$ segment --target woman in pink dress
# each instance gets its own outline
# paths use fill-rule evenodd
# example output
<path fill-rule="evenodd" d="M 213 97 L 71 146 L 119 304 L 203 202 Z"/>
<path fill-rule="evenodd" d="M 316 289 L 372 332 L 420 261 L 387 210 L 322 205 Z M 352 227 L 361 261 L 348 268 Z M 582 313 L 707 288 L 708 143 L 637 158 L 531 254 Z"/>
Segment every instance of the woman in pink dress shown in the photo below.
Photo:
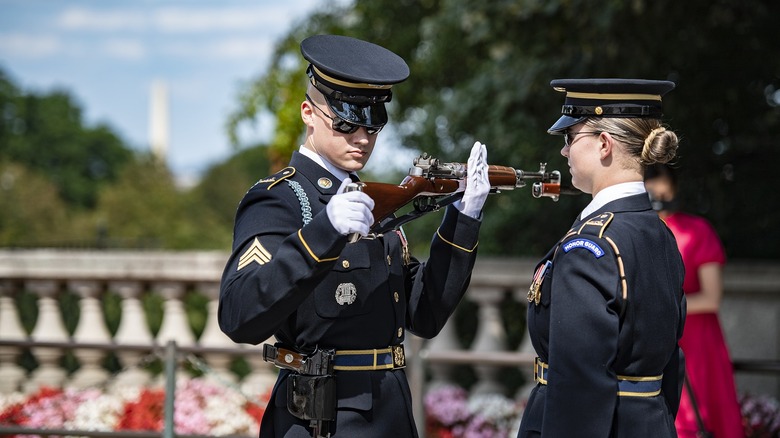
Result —
<path fill-rule="evenodd" d="M 719 238 L 710 223 L 701 217 L 677 211 L 674 200 L 677 187 L 676 177 L 673 170 L 667 166 L 653 166 L 645 172 L 645 184 L 654 206 L 674 234 L 683 259 L 686 272 L 683 287 L 687 301 L 687 317 L 680 345 L 684 353 L 686 362 L 686 377 L 694 394 L 699 413 L 705 428 L 716 438 L 744 438 L 741 415 L 735 388 L 732 365 L 718 317 L 718 312 L 722 296 L 722 268 L 725 261 L 725 254 Z M 698 428 L 696 415 L 688 389 L 684 388 L 675 424 L 680 438 L 695 438 Z"/>

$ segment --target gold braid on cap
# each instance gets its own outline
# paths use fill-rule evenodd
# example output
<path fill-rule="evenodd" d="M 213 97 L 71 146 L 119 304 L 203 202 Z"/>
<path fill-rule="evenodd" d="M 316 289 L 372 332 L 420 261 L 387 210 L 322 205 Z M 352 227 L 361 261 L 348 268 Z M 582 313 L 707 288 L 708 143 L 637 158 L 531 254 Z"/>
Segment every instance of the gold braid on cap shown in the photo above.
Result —
<path fill-rule="evenodd" d="M 644 141 L 644 146 L 642 147 L 646 150 L 651 144 L 657 135 L 662 132 L 666 131 L 666 128 L 662 127 L 660 127 L 652 130 L 648 135 Z"/>

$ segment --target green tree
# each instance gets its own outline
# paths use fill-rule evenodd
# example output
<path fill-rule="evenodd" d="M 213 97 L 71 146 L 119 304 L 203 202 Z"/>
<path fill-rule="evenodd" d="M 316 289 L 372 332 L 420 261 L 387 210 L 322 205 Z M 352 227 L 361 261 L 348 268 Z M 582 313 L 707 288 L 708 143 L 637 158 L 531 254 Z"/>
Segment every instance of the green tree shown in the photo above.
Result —
<path fill-rule="evenodd" d="M 714 223 L 732 257 L 779 257 L 780 250 L 774 245 L 756 245 L 752 242 L 780 239 L 780 213 L 773 207 L 780 201 L 778 191 L 769 189 L 777 178 L 770 167 L 780 159 L 780 58 L 767 56 L 780 50 L 780 29 L 776 24 L 780 3 L 755 0 L 688 1 L 684 6 L 670 0 L 642 0 L 603 2 L 572 1 L 498 0 L 477 3 L 465 0 L 358 0 L 342 9 L 321 11 L 294 31 L 278 47 L 272 72 L 283 77 L 268 81 L 269 75 L 260 76 L 249 90 L 264 89 L 274 97 L 274 107 L 258 98 L 245 99 L 237 120 L 249 120 L 265 109 L 277 114 L 298 107 L 301 93 L 287 86 L 303 73 L 297 42 L 313 33 L 339 33 L 363 38 L 386 46 L 408 60 L 412 74 L 406 82 L 394 87 L 394 102 L 389 108 L 405 146 L 432 153 L 447 161 L 464 160 L 474 139 L 488 144 L 488 161 L 533 171 L 543 161 L 553 169 L 566 167 L 560 154 L 561 141 L 545 132 L 557 117 L 563 96 L 549 88 L 550 79 L 570 77 L 634 77 L 674 80 L 679 87 L 664 100 L 668 123 L 682 136 L 679 163 L 682 174 L 682 197 L 692 212 L 703 214 Z M 566 198 L 555 204 L 545 200 L 535 201 L 522 189 L 490 198 L 481 236 L 481 252 L 536 256 L 552 244 L 586 203 L 589 197 Z M 296 64 L 297 69 L 280 69 L 280 65 Z M 281 129 L 289 129 L 288 122 L 280 119 Z"/>
<path fill-rule="evenodd" d="M 24 247 L 44 245 L 61 241 L 67 234 L 65 228 L 67 215 L 64 203 L 59 196 L 56 188 L 53 183 L 43 176 L 29 170 L 20 164 L 10 163 L 4 163 L 0 160 L 0 246 L 20 246 Z"/>
<path fill-rule="evenodd" d="M 122 170 L 116 183 L 100 192 L 94 221 L 103 229 L 109 246 L 151 248 L 187 248 L 196 247 L 198 233 L 189 217 L 189 209 L 185 198 L 175 185 L 173 176 L 165 165 L 151 155 L 143 155 Z"/>
<path fill-rule="evenodd" d="M 132 158 L 132 152 L 107 125 L 89 127 L 84 124 L 81 108 L 66 91 L 54 91 L 44 94 L 26 93 L 18 89 L 0 69 L 0 159 L 10 160 L 22 164 L 29 169 L 46 175 L 57 187 L 63 200 L 70 206 L 77 208 L 91 208 L 95 205 L 98 191 L 116 178 L 118 170 Z"/>
<path fill-rule="evenodd" d="M 254 183 L 270 174 L 270 167 L 268 155 L 268 148 L 264 146 L 257 146 L 241 150 L 226 161 L 209 168 L 191 194 L 193 203 L 202 207 L 202 214 L 210 214 L 228 238 L 224 248 L 229 248 L 233 224 L 237 207 L 241 199 L 246 192 Z"/>

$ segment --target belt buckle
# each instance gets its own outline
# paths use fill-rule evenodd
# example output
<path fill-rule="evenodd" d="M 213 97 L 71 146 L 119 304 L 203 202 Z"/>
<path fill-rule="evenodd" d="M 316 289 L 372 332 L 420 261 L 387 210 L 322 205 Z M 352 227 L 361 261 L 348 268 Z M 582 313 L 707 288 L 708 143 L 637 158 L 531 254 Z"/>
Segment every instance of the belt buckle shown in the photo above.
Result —
<path fill-rule="evenodd" d="M 406 365 L 405 360 L 405 353 L 403 345 L 397 345 L 391 347 L 391 351 L 393 364 L 393 368 L 396 369 L 405 368 Z"/>
<path fill-rule="evenodd" d="M 541 361 L 539 357 L 534 358 L 534 381 L 543 384 L 547 384 L 547 380 L 544 376 L 544 371 L 546 364 Z"/>

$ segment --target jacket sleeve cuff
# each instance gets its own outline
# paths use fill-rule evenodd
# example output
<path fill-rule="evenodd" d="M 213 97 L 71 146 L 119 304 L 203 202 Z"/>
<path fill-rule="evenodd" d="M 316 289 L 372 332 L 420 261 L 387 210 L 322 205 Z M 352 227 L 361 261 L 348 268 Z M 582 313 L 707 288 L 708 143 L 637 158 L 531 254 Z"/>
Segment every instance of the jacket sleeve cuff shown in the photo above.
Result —
<path fill-rule="evenodd" d="M 440 226 L 436 233 L 436 237 L 443 242 L 465 252 L 474 252 L 478 246 L 479 240 L 478 238 L 481 221 L 462 213 L 453 206 L 448 206 L 445 212 L 444 217 Z"/>
<path fill-rule="evenodd" d="M 326 214 L 321 214 L 316 215 L 309 224 L 298 230 L 297 236 L 305 253 L 309 255 L 314 262 L 318 263 L 334 261 L 338 259 L 347 242 L 347 238 L 336 231 L 328 219 Z"/>

